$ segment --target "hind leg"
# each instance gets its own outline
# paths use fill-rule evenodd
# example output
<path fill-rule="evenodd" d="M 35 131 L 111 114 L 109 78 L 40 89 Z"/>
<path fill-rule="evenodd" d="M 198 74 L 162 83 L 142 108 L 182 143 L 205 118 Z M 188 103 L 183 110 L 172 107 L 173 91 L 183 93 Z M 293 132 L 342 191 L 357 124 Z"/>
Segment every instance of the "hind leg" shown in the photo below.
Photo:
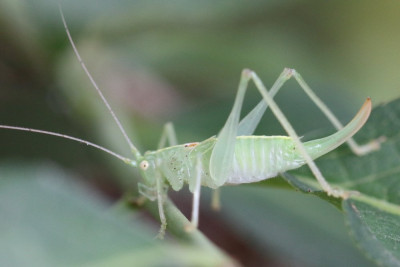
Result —
<path fill-rule="evenodd" d="M 341 130 L 343 126 L 333 113 L 317 95 L 312 90 L 297 71 L 288 69 L 285 69 L 281 75 L 274 84 L 268 94 L 273 98 L 277 94 L 284 84 L 289 78 L 294 77 L 302 89 L 327 118 L 337 130 Z M 257 106 L 246 116 L 239 122 L 238 135 L 252 135 L 254 132 L 261 118 L 268 106 L 268 102 L 261 100 Z M 352 138 L 350 138 L 346 141 L 353 153 L 360 156 L 364 155 L 379 149 L 381 143 L 385 141 L 385 137 L 379 137 L 366 144 L 360 145 Z M 287 77 L 282 79 L 282 76 Z"/>
<path fill-rule="evenodd" d="M 324 114 L 332 124 L 337 130 L 340 130 L 344 127 L 332 112 L 319 97 L 315 94 L 304 80 L 299 73 L 293 70 L 293 76 L 297 81 L 303 90 Z M 366 144 L 360 145 L 352 138 L 346 141 L 352 151 L 357 155 L 361 156 L 367 154 L 380 148 L 380 143 L 385 141 L 385 137 L 381 137 L 373 140 Z"/>
<path fill-rule="evenodd" d="M 302 156 L 316 178 L 323 190 L 329 195 L 336 197 L 346 198 L 349 196 L 349 192 L 344 191 L 340 189 L 333 189 L 330 185 L 325 179 L 316 165 L 314 161 L 308 153 L 301 142 L 299 137 L 295 131 L 292 126 L 273 99 L 269 94 L 267 90 L 258 76 L 253 71 L 249 70 L 245 70 L 244 73 L 252 79 L 263 98 L 270 108 L 282 126 L 294 142 L 296 147 Z M 294 70 L 289 69 L 285 69 L 283 73 L 286 73 L 288 78 L 293 75 Z"/>

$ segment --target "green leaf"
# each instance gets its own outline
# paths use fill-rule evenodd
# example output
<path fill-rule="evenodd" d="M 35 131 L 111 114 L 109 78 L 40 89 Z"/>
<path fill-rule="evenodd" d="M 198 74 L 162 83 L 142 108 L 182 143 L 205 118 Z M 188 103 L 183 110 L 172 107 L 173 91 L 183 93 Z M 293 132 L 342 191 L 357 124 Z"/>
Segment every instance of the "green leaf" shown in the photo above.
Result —
<path fill-rule="evenodd" d="M 343 201 L 343 208 L 346 214 L 346 220 L 349 226 L 350 232 L 360 248 L 367 253 L 368 257 L 377 263 L 382 266 L 400 266 L 400 248 L 399 244 L 400 240 L 400 235 L 399 231 L 400 227 L 400 215 L 391 213 L 364 202 L 351 199 Z"/>
<path fill-rule="evenodd" d="M 241 185 L 234 187 L 225 187 L 221 189 L 222 202 L 221 217 L 227 222 L 227 226 L 237 233 L 245 241 L 247 249 L 258 252 L 268 262 L 272 261 L 284 266 L 361 266 L 365 267 L 374 265 L 368 261 L 362 253 L 357 250 L 347 233 L 345 224 L 339 211 L 327 202 L 310 195 L 302 194 L 287 190 L 274 188 Z M 246 266 L 252 264 L 249 258 Z M 213 213 L 213 218 L 219 214 Z"/>
<path fill-rule="evenodd" d="M 149 229 L 138 214 L 127 214 L 119 210 L 111 209 L 105 200 L 101 198 L 76 179 L 53 166 L 45 165 L 2 164 L 0 168 L 0 237 L 0 266 L 7 266 L 162 266 L 186 266 L 190 265 L 203 266 L 223 265 L 226 261 L 216 253 L 188 244 L 180 245 L 171 242 L 155 240 L 154 231 Z"/>
<path fill-rule="evenodd" d="M 296 188 L 302 191 L 314 194 L 326 199 L 337 206 L 343 208 L 349 228 L 357 243 L 368 256 L 381 264 L 389 266 L 397 266 L 400 262 L 400 217 L 400 106 L 400 98 L 387 104 L 379 106 L 373 109 L 371 116 L 367 123 L 356 136 L 357 141 L 362 144 L 383 136 L 387 139 L 382 145 L 380 150 L 361 157 L 354 155 L 347 146 L 343 146 L 318 160 L 317 164 L 325 177 L 332 186 L 345 190 L 358 191 L 360 194 L 352 195 L 347 201 L 341 201 L 327 196 L 320 188 L 308 168 L 302 168 L 290 174 L 285 174 L 284 178 Z"/>

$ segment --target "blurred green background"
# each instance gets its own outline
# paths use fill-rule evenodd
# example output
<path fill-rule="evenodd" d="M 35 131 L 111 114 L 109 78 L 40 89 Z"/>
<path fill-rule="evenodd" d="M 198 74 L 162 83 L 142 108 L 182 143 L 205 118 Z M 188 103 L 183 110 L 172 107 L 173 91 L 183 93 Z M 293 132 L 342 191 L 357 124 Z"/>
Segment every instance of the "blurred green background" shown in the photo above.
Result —
<path fill-rule="evenodd" d="M 344 124 L 350 119 L 369 95 L 375 105 L 400 96 L 400 54 L 399 49 L 400 3 L 396 1 L 262 1 L 120 1 L 69 0 L 62 4 L 69 28 L 83 59 L 141 152 L 156 148 L 163 124 L 168 121 L 174 122 L 180 143 L 200 141 L 218 133 L 228 115 L 233 103 L 241 70 L 246 67 L 255 70 L 269 88 L 285 67 L 295 68 Z M 56 1 L 2 0 L 0 7 L 0 123 L 49 130 L 79 137 L 105 146 L 124 155 L 129 155 L 129 150 L 117 128 L 93 89 L 73 53 L 62 24 Z M 369 264 L 351 242 L 339 212 L 319 199 L 294 192 L 254 185 L 246 185 L 222 190 L 222 213 L 210 212 L 206 189 L 199 227 L 211 240 L 243 264 L 266 264 L 306 266 L 360 265 Z M 117 199 L 124 191 L 134 192 L 138 178 L 136 172 L 108 155 L 81 145 L 47 136 L 4 130 L 0 130 L 0 156 L 4 166 L 17 166 L 22 170 L 29 164 L 57 164 L 64 170 L 77 176 L 109 202 Z M 300 135 L 311 138 L 334 130 L 292 79 L 275 98 Z M 255 133 L 265 135 L 284 134 L 273 115 L 267 114 Z M 171 194 L 175 202 L 188 214 L 191 200 L 187 192 Z M 250 110 L 261 98 L 253 87 L 247 94 L 244 112 Z"/>

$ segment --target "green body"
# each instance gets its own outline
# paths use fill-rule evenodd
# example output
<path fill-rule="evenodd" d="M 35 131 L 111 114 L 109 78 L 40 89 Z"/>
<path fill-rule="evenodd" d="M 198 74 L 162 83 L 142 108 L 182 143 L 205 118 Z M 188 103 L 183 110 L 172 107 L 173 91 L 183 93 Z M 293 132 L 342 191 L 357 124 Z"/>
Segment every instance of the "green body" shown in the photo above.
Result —
<path fill-rule="evenodd" d="M 299 153 L 295 148 L 295 145 L 291 138 L 286 136 L 238 136 L 236 138 L 233 164 L 232 164 L 225 184 L 236 184 L 257 182 L 266 179 L 274 177 L 283 172 L 300 167 L 306 163 Z M 199 143 L 192 143 L 173 146 L 153 151 L 149 151 L 145 153 L 144 157 L 149 163 L 149 168 L 144 175 L 149 174 L 157 178 L 156 172 L 167 180 L 173 189 L 177 191 L 181 189 L 186 182 L 189 186 L 189 190 L 193 192 L 196 180 L 196 165 L 198 156 L 200 156 L 201 166 L 201 185 L 216 189 L 215 188 L 219 187 L 211 176 L 209 169 L 211 154 L 217 140 L 216 136 Z M 315 159 L 328 152 L 334 149 L 346 140 L 342 137 L 346 135 L 346 127 L 340 131 L 328 137 L 307 142 L 303 144 L 310 156 Z"/>
<path fill-rule="evenodd" d="M 230 184 L 252 183 L 273 177 L 282 172 L 297 168 L 305 164 L 309 166 L 324 191 L 329 195 L 345 198 L 348 193 L 331 187 L 321 174 L 314 161 L 318 157 L 327 153 L 348 140 L 351 149 L 357 154 L 361 155 L 380 148 L 378 140 L 364 146 L 358 146 L 351 138 L 365 123 L 371 111 L 371 102 L 369 97 L 354 119 L 344 127 L 319 98 L 315 95 L 302 78 L 294 69 L 285 68 L 272 87 L 269 92 L 255 72 L 248 69 L 243 70 L 234 104 L 231 113 L 217 137 L 213 137 L 201 142 L 177 145 L 175 134 L 172 126 L 167 124 L 158 147 L 165 147 L 167 138 L 171 146 L 153 151 L 146 152 L 143 156 L 130 140 L 118 119 L 87 69 L 78 52 L 70 34 L 60 6 L 61 17 L 68 37 L 80 64 L 92 83 L 95 89 L 112 116 L 134 155 L 134 159 L 124 157 L 108 149 L 85 140 L 63 134 L 35 129 L 0 124 L 1 128 L 46 134 L 76 141 L 96 148 L 108 153 L 134 167 L 139 167 L 145 184 L 139 183 L 138 188 L 140 193 L 151 200 L 157 200 L 161 223 L 159 236 L 163 237 L 167 223 L 163 205 L 167 189 L 166 182 L 176 191 L 181 189 L 185 183 L 189 184 L 189 189 L 193 193 L 192 229 L 196 228 L 198 223 L 199 201 L 201 185 L 215 189 L 223 185 Z M 275 95 L 287 80 L 292 77 L 296 79 L 304 91 L 328 118 L 338 131 L 334 134 L 324 138 L 303 143 L 287 119 L 273 99 Z M 289 136 L 252 136 L 268 106 Z M 245 93 L 251 79 L 263 98 L 258 105 L 240 121 L 240 115 Z"/>

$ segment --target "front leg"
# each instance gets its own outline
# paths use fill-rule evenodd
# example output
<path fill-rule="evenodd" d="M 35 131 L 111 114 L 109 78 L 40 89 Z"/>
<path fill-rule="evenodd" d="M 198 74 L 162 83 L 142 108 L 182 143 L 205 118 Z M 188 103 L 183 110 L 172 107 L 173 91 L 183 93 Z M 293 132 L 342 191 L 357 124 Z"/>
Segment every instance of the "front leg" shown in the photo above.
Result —
<path fill-rule="evenodd" d="M 157 199 L 157 187 L 151 187 L 144 185 L 146 184 L 138 183 L 138 190 L 141 195 L 150 200 L 153 201 Z"/>
<path fill-rule="evenodd" d="M 162 239 L 164 238 L 167 223 L 163 205 L 164 205 L 165 196 L 167 191 L 167 187 L 164 184 L 162 180 L 161 176 L 160 176 L 156 178 L 156 186 L 154 187 L 150 187 L 144 184 L 140 183 L 138 184 L 138 188 L 139 192 L 142 196 L 143 197 L 150 200 L 150 201 L 154 201 L 157 200 L 158 207 L 161 225 L 160 228 L 157 238 Z"/>

